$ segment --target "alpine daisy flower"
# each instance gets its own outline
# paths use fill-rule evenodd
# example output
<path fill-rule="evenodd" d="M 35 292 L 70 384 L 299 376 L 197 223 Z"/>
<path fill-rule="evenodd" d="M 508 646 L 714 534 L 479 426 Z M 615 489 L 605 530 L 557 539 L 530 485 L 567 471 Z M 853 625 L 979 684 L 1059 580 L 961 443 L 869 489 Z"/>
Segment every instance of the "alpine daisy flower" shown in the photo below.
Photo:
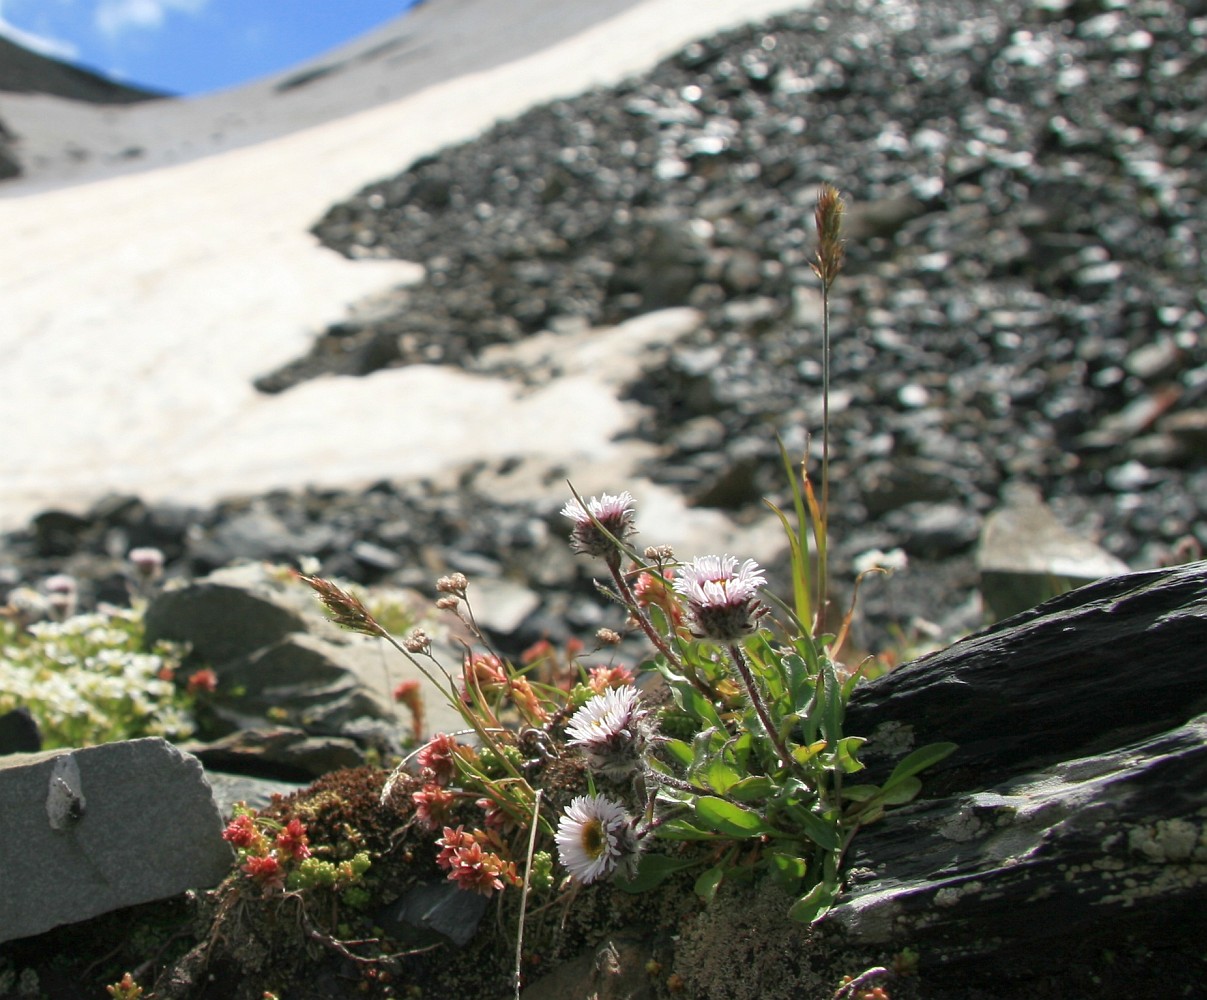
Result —
<path fill-rule="evenodd" d="M 726 556 L 703 556 L 682 567 L 673 582 L 674 590 L 685 599 L 687 614 L 694 632 L 702 637 L 727 642 L 736 640 L 748 634 L 765 611 L 758 599 L 758 591 L 766 582 L 762 570 L 754 560 L 748 559 L 739 566 L 736 557 Z"/>
<path fill-rule="evenodd" d="M 592 697 L 569 720 L 566 729 L 569 744 L 583 747 L 592 769 L 614 780 L 624 780 L 641 765 L 641 756 L 646 746 L 650 727 L 646 720 L 647 713 L 641 706 L 637 690 L 630 686 L 609 689 Z"/>
<path fill-rule="evenodd" d="M 575 797 L 562 814 L 555 837 L 561 862 L 575 880 L 587 884 L 610 874 L 620 864 L 629 864 L 637 859 L 637 843 L 630 818 L 619 803 L 600 795 Z"/>
<path fill-rule="evenodd" d="M 618 558 L 613 541 L 597 527 L 596 522 L 615 538 L 623 543 L 634 531 L 635 499 L 627 490 L 618 495 L 602 494 L 598 498 L 592 497 L 584 505 L 576 498 L 566 503 L 561 512 L 575 523 L 570 536 L 571 547 L 577 553 L 606 557 Z"/>

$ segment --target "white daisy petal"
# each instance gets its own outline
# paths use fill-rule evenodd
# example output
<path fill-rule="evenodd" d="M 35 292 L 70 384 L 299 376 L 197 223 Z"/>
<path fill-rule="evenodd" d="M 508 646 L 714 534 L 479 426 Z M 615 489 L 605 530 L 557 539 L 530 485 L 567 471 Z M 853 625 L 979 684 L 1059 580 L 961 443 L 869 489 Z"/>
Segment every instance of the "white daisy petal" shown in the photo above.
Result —
<path fill-rule="evenodd" d="M 559 822 L 555 837 L 561 863 L 577 881 L 588 884 L 611 873 L 623 859 L 623 855 L 633 853 L 631 821 L 620 804 L 601 795 L 575 797 L 566 808 Z"/>

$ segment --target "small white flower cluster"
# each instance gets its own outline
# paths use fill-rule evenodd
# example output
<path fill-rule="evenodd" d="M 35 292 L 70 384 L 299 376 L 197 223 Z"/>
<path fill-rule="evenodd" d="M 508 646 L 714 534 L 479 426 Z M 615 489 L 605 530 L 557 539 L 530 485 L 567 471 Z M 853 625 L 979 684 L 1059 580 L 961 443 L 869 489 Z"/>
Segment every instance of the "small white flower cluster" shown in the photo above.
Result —
<path fill-rule="evenodd" d="M 183 738 L 193 733 L 193 721 L 173 703 L 177 688 L 168 677 L 180 664 L 176 655 L 139 652 L 136 637 L 129 628 L 135 620 L 129 612 L 116 612 L 111 615 L 95 614 L 78 615 L 61 622 L 41 622 L 28 626 L 26 639 L 7 641 L 0 649 L 0 664 L 5 682 L 0 694 L 0 714 L 17 707 L 29 708 L 38 719 L 47 742 L 66 745 L 102 742 L 136 727 L 139 734 Z"/>

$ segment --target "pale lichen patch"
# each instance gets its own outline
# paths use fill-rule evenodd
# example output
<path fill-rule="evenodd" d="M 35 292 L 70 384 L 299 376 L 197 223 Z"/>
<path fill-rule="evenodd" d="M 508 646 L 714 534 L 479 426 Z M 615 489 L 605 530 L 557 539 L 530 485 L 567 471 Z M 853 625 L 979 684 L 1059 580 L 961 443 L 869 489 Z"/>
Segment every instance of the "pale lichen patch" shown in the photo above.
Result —
<path fill-rule="evenodd" d="M 1162 863 L 1184 863 L 1192 860 L 1207 862 L 1207 828 L 1184 818 L 1160 819 L 1151 825 L 1132 828 L 1128 833 L 1128 846 L 1130 850 L 1142 854 L 1151 861 Z"/>
<path fill-rule="evenodd" d="M 875 728 L 871 738 L 879 753 L 883 753 L 887 757 L 891 758 L 904 756 L 915 748 L 916 740 L 913 725 L 893 720 L 882 723 Z"/>
<path fill-rule="evenodd" d="M 956 886 L 946 886 L 940 889 L 935 893 L 934 902 L 936 906 L 948 907 L 956 905 L 964 896 L 982 892 L 985 886 L 980 881 L 975 880 Z"/>

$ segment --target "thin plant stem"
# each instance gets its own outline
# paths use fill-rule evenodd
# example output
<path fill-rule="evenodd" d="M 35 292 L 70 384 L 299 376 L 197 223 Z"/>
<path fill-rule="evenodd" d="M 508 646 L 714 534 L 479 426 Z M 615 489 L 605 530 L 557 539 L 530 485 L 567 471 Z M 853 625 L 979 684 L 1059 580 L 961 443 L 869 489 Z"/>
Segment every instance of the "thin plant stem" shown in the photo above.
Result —
<path fill-rule="evenodd" d="M 758 689 L 752 672 L 740 647 L 736 643 L 729 646 L 729 652 L 739 675 L 747 691 L 750 701 L 779 757 L 787 768 L 795 770 L 795 763 L 772 721 L 764 701 Z"/>
<path fill-rule="evenodd" d="M 514 979 L 514 992 L 515 1000 L 520 1000 L 522 981 L 522 950 L 524 925 L 532 871 L 532 860 L 534 855 L 537 827 L 543 789 L 538 788 L 535 793 L 533 808 L 533 821 L 531 826 L 526 861 L 526 875 L 522 885 L 515 958 Z"/>
<path fill-rule="evenodd" d="M 817 259 L 811 265 L 822 285 L 823 443 L 821 499 L 820 504 L 820 532 L 818 540 L 818 583 L 819 595 L 817 612 L 816 634 L 824 633 L 828 585 L 825 549 L 825 540 L 828 530 L 829 491 L 830 426 L 829 413 L 830 353 L 829 292 L 842 267 L 844 255 L 844 242 L 841 235 L 845 204 L 837 189 L 829 184 L 823 184 L 819 191 L 815 213 L 815 223 L 818 239 Z"/>
<path fill-rule="evenodd" d="M 823 634 L 825 630 L 825 620 L 828 604 L 828 584 L 827 561 L 825 554 L 825 537 L 828 531 L 830 431 L 829 407 L 830 401 L 830 360 L 829 281 L 822 281 L 822 337 L 823 369 L 822 430 L 823 435 L 820 509 L 821 513 L 821 537 L 818 541 L 818 593 L 816 634 Z"/>
<path fill-rule="evenodd" d="M 619 557 L 605 560 L 623 602 L 655 648 L 664 655 L 669 663 L 677 668 L 682 670 L 682 665 L 678 656 L 670 647 L 663 636 L 659 634 L 641 608 L 620 569 Z"/>

